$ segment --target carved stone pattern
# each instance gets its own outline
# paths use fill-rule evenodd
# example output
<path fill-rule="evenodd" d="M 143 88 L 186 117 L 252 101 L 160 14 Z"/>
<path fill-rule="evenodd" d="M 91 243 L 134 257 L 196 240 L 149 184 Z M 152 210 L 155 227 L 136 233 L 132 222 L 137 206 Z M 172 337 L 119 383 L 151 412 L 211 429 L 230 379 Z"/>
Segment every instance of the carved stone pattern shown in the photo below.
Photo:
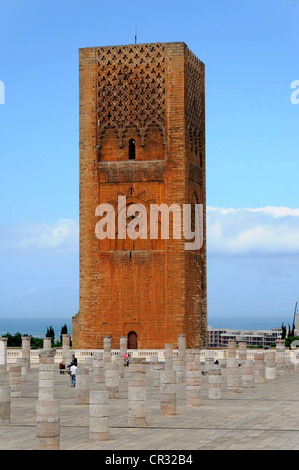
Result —
<path fill-rule="evenodd" d="M 188 81 L 187 104 L 187 122 L 189 142 L 191 152 L 195 150 L 195 155 L 201 152 L 204 138 L 203 134 L 204 122 L 203 123 L 205 113 L 204 106 L 204 101 L 202 98 L 201 86 L 203 81 L 202 74 L 202 67 L 203 65 L 195 55 L 190 50 L 188 53 Z"/>
<path fill-rule="evenodd" d="M 165 67 L 164 46 L 159 44 L 144 44 L 131 46 L 113 46 L 109 48 L 99 48 L 98 53 L 98 118 L 99 134 L 98 149 L 100 149 L 105 131 L 110 128 L 115 130 L 119 140 L 119 147 L 122 148 L 125 134 L 129 128 L 137 128 L 141 139 L 141 145 L 145 146 L 147 132 L 151 126 L 158 126 L 162 135 L 164 145 L 166 145 L 165 128 Z"/>

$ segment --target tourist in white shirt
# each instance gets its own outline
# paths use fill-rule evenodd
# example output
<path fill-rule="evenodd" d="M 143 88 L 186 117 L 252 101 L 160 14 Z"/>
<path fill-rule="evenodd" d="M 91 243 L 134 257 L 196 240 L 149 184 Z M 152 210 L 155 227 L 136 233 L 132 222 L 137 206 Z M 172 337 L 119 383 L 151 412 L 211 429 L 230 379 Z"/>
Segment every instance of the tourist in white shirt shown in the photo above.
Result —
<path fill-rule="evenodd" d="M 71 387 L 75 387 L 76 385 L 76 375 L 77 367 L 74 365 L 73 364 L 70 368 L 71 380 Z"/>

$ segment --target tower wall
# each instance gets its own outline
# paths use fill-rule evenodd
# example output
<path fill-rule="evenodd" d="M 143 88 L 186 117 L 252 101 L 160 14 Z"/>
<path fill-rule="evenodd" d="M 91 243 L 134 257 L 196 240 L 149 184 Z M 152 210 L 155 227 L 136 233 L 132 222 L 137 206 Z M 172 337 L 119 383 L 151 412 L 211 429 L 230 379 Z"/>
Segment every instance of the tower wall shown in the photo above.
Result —
<path fill-rule="evenodd" d="M 119 348 L 119 336 L 126 336 L 132 331 L 137 333 L 137 348 L 163 348 L 165 343 L 177 344 L 178 334 L 186 334 L 187 348 L 203 346 L 206 340 L 206 254 L 205 231 L 205 173 L 204 66 L 183 43 L 157 43 L 80 49 L 80 312 L 73 320 L 73 348 L 101 348 L 104 335 L 112 335 L 112 348 Z M 95 216 L 96 207 L 102 203 L 111 204 L 117 213 L 118 196 L 126 197 L 127 208 L 131 203 L 142 204 L 150 214 L 150 205 L 164 203 L 168 206 L 200 203 L 204 205 L 204 242 L 201 250 L 185 251 L 185 238 L 150 239 L 150 219 L 147 224 L 148 234 L 146 239 L 130 240 L 113 239 L 99 240 L 94 233 L 99 217 Z M 132 138 L 135 142 L 135 160 L 129 160 L 129 143 Z M 172 221 L 170 217 L 170 236 L 172 233 Z"/>

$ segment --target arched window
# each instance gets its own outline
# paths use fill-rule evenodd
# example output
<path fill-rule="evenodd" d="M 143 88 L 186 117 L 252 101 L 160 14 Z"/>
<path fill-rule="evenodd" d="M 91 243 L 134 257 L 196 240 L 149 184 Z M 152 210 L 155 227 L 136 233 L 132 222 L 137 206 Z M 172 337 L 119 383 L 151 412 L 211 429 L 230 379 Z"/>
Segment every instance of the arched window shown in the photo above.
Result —
<path fill-rule="evenodd" d="M 129 142 L 129 160 L 134 160 L 136 157 L 135 140 L 134 139 L 130 139 Z"/>

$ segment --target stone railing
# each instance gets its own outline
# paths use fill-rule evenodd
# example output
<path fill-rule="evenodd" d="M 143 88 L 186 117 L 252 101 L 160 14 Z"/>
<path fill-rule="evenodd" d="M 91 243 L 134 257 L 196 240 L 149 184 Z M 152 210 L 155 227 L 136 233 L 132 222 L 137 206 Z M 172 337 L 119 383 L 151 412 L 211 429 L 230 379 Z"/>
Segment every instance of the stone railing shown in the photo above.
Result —
<path fill-rule="evenodd" d="M 147 349 L 145 350 L 128 350 L 128 354 L 133 358 L 142 357 L 146 358 L 146 362 L 150 362 L 150 357 L 157 356 L 159 361 L 164 361 L 165 357 L 164 350 L 152 349 Z M 85 359 L 95 355 L 96 349 L 70 349 L 70 351 L 75 353 L 79 363 L 83 363 Z M 22 357 L 22 348 L 7 348 L 7 363 L 15 363 L 18 358 Z M 227 349 L 214 349 L 214 359 L 227 359 Z M 30 362 L 33 364 L 38 364 L 39 360 L 38 354 L 41 349 L 30 349 Z M 62 348 L 56 348 L 55 363 L 59 363 L 62 358 Z M 260 349 L 247 349 L 247 359 L 254 359 L 254 352 Z M 119 353 L 119 349 L 111 349 L 111 354 L 112 362 Z M 204 361 L 206 349 L 202 349 L 200 353 L 200 359 Z M 286 357 L 293 355 L 293 351 L 286 349 L 285 352 Z M 177 356 L 179 350 L 173 350 L 173 357 Z M 236 352 L 238 356 L 238 348 Z"/>

